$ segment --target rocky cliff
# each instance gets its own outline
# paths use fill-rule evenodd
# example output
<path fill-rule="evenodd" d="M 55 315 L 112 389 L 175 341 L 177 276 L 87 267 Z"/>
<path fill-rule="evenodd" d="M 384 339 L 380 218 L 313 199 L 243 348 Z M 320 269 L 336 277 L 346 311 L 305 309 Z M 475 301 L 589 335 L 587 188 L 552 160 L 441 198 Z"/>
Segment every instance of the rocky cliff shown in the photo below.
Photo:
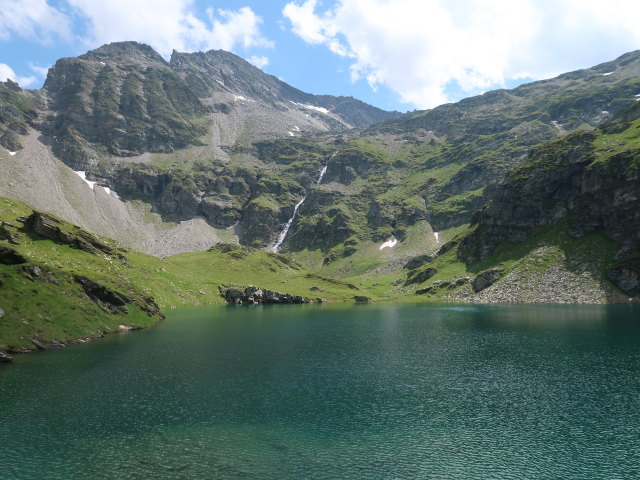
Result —
<path fill-rule="evenodd" d="M 578 239 L 594 232 L 601 232 L 618 244 L 613 264 L 607 273 L 608 277 L 630 296 L 640 292 L 640 103 L 636 103 L 594 131 L 575 133 L 535 149 L 525 163 L 511 171 L 505 181 L 496 191 L 492 200 L 476 217 L 477 227 L 460 243 L 459 256 L 467 263 L 477 262 L 492 254 L 504 242 L 520 242 L 537 232 L 540 228 L 565 222 L 567 234 Z"/>
<path fill-rule="evenodd" d="M 169 63 L 148 46 L 134 42 L 119 42 L 106 45 L 78 57 L 61 59 L 50 69 L 43 90 L 48 102 L 41 128 L 53 140 L 54 151 L 59 158 L 77 170 L 86 170 L 108 156 L 129 157 L 145 153 L 167 153 L 197 145 L 208 145 L 214 149 L 223 146 L 232 146 L 238 141 L 259 140 L 301 131 L 314 132 L 368 126 L 378 121 L 395 117 L 400 114 L 383 111 L 354 99 L 306 94 L 265 73 L 232 53 L 221 51 L 186 53 L 174 52 Z"/>
<path fill-rule="evenodd" d="M 640 294 L 640 104 L 636 102 L 594 130 L 575 132 L 535 148 L 524 162 L 512 170 L 496 189 L 490 202 L 474 216 L 470 229 L 458 238 L 444 246 L 428 264 L 413 265 L 406 282 L 422 283 L 434 277 L 430 286 L 419 291 L 423 294 L 443 294 L 441 280 L 436 274 L 439 268 L 462 261 L 473 291 L 449 292 L 448 297 L 462 300 L 491 301 L 568 301 L 579 302 L 622 301 Z"/>

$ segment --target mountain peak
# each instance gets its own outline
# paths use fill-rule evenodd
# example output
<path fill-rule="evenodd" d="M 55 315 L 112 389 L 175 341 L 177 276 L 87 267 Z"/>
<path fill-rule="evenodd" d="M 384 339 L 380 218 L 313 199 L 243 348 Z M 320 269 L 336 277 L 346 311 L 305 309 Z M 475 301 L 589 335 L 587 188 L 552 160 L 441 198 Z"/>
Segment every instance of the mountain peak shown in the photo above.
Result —
<path fill-rule="evenodd" d="M 153 48 L 148 45 L 132 41 L 124 41 L 106 44 L 88 52 L 78 58 L 86 60 L 105 61 L 112 61 L 126 65 L 131 64 L 140 65 L 161 64 L 166 65 L 167 63 L 160 54 L 157 53 Z"/>

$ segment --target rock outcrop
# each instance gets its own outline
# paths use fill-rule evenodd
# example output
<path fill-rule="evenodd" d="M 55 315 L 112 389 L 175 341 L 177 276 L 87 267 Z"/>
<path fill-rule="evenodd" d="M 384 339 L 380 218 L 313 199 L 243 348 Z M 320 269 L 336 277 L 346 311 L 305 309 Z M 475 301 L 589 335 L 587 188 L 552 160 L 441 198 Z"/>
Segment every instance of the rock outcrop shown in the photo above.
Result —
<path fill-rule="evenodd" d="M 476 230 L 462 241 L 459 252 L 462 260 L 469 264 L 487 257 L 503 242 L 518 243 L 544 228 L 566 220 L 568 233 L 576 239 L 593 232 L 600 231 L 621 244 L 620 258 L 640 248 L 640 154 L 633 144 L 615 150 L 597 145 L 618 141 L 609 132 L 608 123 L 592 132 L 577 132 L 535 149 L 527 161 L 509 173 L 504 183 L 496 191 L 492 201 L 473 219 L 477 224 Z M 630 133 L 636 128 L 640 114 L 640 104 L 636 103 L 620 114 L 627 122 L 613 121 L 617 128 Z"/>
<path fill-rule="evenodd" d="M 164 318 L 164 316 L 153 298 L 139 295 L 133 298 L 111 289 L 84 276 L 80 275 L 74 275 L 75 281 L 81 285 L 87 296 L 97 304 L 105 311 L 112 314 L 121 313 L 125 314 L 129 312 L 128 305 L 134 304 L 147 313 L 151 317 L 156 316 L 160 318 Z"/>
<path fill-rule="evenodd" d="M 93 235 L 81 229 L 74 232 L 66 230 L 62 221 L 46 213 L 34 211 L 25 221 L 25 227 L 42 237 L 96 255 L 106 254 L 114 257 L 126 263 L 126 257 L 101 241 Z"/>
<path fill-rule="evenodd" d="M 219 289 L 220 294 L 228 304 L 241 304 L 245 305 L 250 304 L 293 304 L 314 303 L 314 300 L 304 297 L 287 293 L 283 293 L 266 289 L 262 289 L 256 286 L 236 287 L 230 286 L 220 286 Z"/>
<path fill-rule="evenodd" d="M 475 277 L 471 283 L 474 292 L 477 293 L 485 289 L 493 284 L 500 279 L 501 273 L 502 275 L 502 270 L 498 268 L 494 268 L 480 273 Z"/>
<path fill-rule="evenodd" d="M 58 280 L 57 280 L 52 272 L 46 270 L 41 268 L 37 265 L 33 264 L 26 264 L 18 266 L 17 270 L 25 277 L 30 280 L 34 282 L 38 281 L 46 283 L 58 284 Z"/>
<path fill-rule="evenodd" d="M 16 251 L 11 248 L 7 247 L 0 246 L 0 264 L 11 265 L 15 265 L 27 263 L 28 261 L 25 257 Z"/>
<path fill-rule="evenodd" d="M 13 362 L 13 358 L 9 355 L 5 353 L 1 352 L 0 353 L 0 364 L 12 363 Z"/>
<path fill-rule="evenodd" d="M 423 270 L 414 270 L 409 273 L 405 282 L 405 285 L 417 284 L 422 283 L 432 277 L 437 273 L 437 269 L 429 267 Z"/>
<path fill-rule="evenodd" d="M 616 268 L 610 269 L 607 273 L 609 280 L 620 288 L 624 292 L 628 295 L 633 296 L 640 294 L 640 259 L 634 259 L 627 262 L 622 266 Z"/>
<path fill-rule="evenodd" d="M 81 275 L 76 275 L 74 278 L 83 288 L 88 297 L 95 302 L 106 311 L 110 313 L 128 313 L 128 309 L 126 305 L 133 302 L 133 300 L 125 295 L 110 289 Z"/>

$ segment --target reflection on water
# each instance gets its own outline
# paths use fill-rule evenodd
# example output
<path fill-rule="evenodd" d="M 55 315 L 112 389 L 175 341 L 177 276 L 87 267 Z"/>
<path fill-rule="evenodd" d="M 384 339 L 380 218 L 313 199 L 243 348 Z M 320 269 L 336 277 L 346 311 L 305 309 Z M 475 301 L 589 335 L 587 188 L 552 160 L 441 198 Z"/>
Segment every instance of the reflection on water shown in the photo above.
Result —
<path fill-rule="evenodd" d="M 183 309 L 175 312 L 157 328 L 111 338 L 59 352 L 20 356 L 16 365 L 0 370 L 0 462 L 3 478 L 92 479 L 325 478 L 640 478 L 640 309 L 627 306 L 468 306 L 382 305 L 356 306 L 305 306 Z"/>

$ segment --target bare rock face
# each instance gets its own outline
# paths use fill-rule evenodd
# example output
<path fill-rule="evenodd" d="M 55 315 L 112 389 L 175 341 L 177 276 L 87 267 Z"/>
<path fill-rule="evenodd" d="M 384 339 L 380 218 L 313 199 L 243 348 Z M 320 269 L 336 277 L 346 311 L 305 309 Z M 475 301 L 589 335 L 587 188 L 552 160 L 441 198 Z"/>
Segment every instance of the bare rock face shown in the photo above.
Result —
<path fill-rule="evenodd" d="M 598 150 L 596 140 L 607 133 L 613 126 L 622 131 L 633 130 L 634 121 L 640 117 L 640 104 L 636 103 L 619 114 L 624 121 L 617 117 L 596 131 L 577 132 L 536 148 L 524 163 L 510 172 L 504 183 L 497 188 L 494 197 L 484 209 L 475 216 L 476 229 L 461 241 L 458 253 L 460 259 L 469 264 L 482 260 L 496 251 L 502 242 L 519 243 L 545 228 L 566 220 L 568 235 L 578 238 L 598 230 L 622 245 L 618 257 L 636 257 L 640 247 L 640 172 L 637 161 L 638 151 L 632 147 L 613 154 L 606 150 Z M 614 283 L 623 282 L 627 291 L 633 290 L 633 268 L 625 267 L 611 272 L 609 276 Z"/>
<path fill-rule="evenodd" d="M 43 125 L 45 133 L 56 139 L 53 148 L 56 155 L 78 171 L 96 164 L 101 155 L 130 156 L 145 152 L 171 152 L 178 148 L 199 144 L 199 138 L 207 132 L 206 119 L 208 109 L 189 88 L 183 79 L 173 71 L 160 55 L 147 46 L 133 42 L 120 42 L 103 46 L 79 57 L 61 59 L 50 69 L 44 86 L 49 98 L 52 113 L 46 117 Z"/>
<path fill-rule="evenodd" d="M 502 270 L 498 268 L 493 268 L 477 275 L 473 281 L 471 282 L 474 292 L 477 293 L 485 289 L 500 279 L 501 274 Z"/>
<path fill-rule="evenodd" d="M 607 273 L 608 279 L 612 282 L 628 295 L 633 296 L 640 293 L 640 259 L 636 259 L 628 262 L 623 266 L 609 270 Z"/>

